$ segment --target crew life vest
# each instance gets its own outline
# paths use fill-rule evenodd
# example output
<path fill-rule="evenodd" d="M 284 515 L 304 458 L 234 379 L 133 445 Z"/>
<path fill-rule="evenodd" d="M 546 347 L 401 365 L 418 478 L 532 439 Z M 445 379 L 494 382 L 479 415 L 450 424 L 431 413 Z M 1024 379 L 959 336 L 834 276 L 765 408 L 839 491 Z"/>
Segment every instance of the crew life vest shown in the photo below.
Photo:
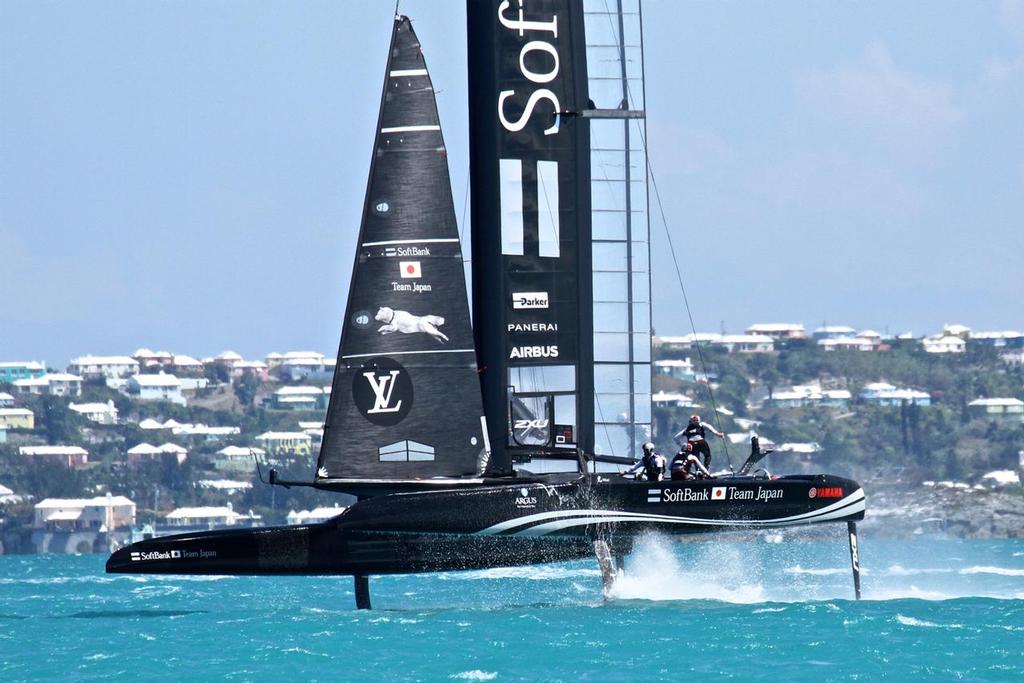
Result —
<path fill-rule="evenodd" d="M 686 428 L 682 431 L 688 442 L 696 442 L 705 440 L 705 430 L 702 424 L 692 425 L 694 424 L 688 424 Z"/>

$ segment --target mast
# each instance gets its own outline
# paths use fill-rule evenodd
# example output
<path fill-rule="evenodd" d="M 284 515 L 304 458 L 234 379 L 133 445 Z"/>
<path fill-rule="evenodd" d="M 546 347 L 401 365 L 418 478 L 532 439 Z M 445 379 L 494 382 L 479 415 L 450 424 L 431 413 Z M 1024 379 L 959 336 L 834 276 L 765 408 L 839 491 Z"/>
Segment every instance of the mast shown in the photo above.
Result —
<path fill-rule="evenodd" d="M 462 259 L 444 145 L 432 85 L 419 43 L 408 17 L 396 16 L 385 76 L 373 156 L 323 440 L 317 466 L 317 484 L 345 480 L 403 480 L 474 475 L 486 453 L 481 404 Z"/>
<path fill-rule="evenodd" d="M 631 458 L 650 436 L 650 318 L 647 229 L 646 164 L 642 142 L 643 94 L 639 7 L 636 0 L 468 0 L 473 256 L 474 326 L 485 406 L 494 455 L 491 466 L 509 472 L 515 460 L 532 460 L 525 468 L 538 472 L 575 468 L 571 452 Z"/>

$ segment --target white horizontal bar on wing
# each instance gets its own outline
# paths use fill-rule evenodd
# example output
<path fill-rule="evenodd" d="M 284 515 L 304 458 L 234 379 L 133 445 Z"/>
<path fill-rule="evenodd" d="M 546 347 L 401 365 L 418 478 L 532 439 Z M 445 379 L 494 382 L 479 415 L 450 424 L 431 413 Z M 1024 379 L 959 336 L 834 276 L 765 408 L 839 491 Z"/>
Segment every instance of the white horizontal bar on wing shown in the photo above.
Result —
<path fill-rule="evenodd" d="M 361 247 L 380 246 L 407 244 L 432 243 L 454 243 L 459 242 L 459 238 L 437 238 L 435 239 L 422 239 L 400 240 L 394 240 L 371 242 L 363 243 Z"/>
<path fill-rule="evenodd" d="M 427 69 L 407 69 L 403 70 L 393 70 L 389 72 L 389 76 L 392 77 L 419 76 L 428 74 Z"/>
<path fill-rule="evenodd" d="M 427 350 L 415 351 L 393 352 L 388 352 L 370 353 L 347 355 L 340 357 L 344 359 L 380 356 L 410 355 L 442 353 L 475 353 L 475 349 L 449 349 Z"/>
<path fill-rule="evenodd" d="M 381 128 L 380 132 L 383 134 L 392 133 L 431 131 L 440 131 L 440 125 L 415 125 L 413 126 L 399 126 L 395 127 Z"/>

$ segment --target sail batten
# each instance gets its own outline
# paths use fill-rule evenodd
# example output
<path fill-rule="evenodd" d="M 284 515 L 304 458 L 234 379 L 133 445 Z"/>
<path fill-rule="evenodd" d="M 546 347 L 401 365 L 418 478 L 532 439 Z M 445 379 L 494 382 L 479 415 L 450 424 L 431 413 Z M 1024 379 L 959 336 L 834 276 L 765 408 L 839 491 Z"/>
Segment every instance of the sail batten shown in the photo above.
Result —
<path fill-rule="evenodd" d="M 395 21 L 377 125 L 376 136 L 349 295 L 317 471 L 318 481 L 371 480 L 406 481 L 421 478 L 474 476 L 485 444 L 480 422 L 482 408 L 463 267 L 444 144 L 433 89 L 420 46 L 408 18 L 399 16 Z"/>

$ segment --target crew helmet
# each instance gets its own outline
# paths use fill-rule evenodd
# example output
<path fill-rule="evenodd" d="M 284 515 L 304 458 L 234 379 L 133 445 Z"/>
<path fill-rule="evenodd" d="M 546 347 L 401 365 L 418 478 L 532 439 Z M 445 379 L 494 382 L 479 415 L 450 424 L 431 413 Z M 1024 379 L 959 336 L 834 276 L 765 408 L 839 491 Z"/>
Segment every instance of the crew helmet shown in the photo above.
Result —
<path fill-rule="evenodd" d="M 645 442 L 642 447 L 645 452 L 650 452 L 654 450 L 655 446 L 652 442 Z"/>
<path fill-rule="evenodd" d="M 690 422 L 693 423 L 698 423 L 702 420 L 698 414 L 692 414 L 690 418 Z"/>

